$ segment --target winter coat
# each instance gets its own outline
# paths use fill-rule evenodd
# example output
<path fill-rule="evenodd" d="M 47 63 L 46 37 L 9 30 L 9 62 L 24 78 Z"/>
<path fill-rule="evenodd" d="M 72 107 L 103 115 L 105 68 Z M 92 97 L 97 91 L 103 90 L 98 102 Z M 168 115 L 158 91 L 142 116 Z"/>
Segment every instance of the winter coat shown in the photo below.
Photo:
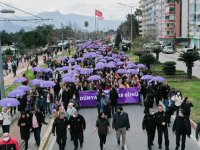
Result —
<path fill-rule="evenodd" d="M 112 107 L 113 106 L 117 105 L 117 101 L 119 97 L 117 90 L 111 90 L 109 95 L 111 102 Z"/>
<path fill-rule="evenodd" d="M 26 117 L 24 118 L 20 117 L 20 119 L 18 121 L 18 126 L 20 127 L 20 131 L 21 139 L 26 140 L 28 140 L 30 137 L 30 132 L 31 124 L 30 119 Z M 24 122 L 25 124 L 25 126 L 21 126 Z"/>
<path fill-rule="evenodd" d="M 2 140 L 0 140 L 0 150 L 12 150 L 10 149 L 20 150 L 20 146 L 17 140 L 13 138 L 10 138 L 9 141 L 5 142 L 2 138 Z"/>
<path fill-rule="evenodd" d="M 119 128 L 119 114 L 117 113 L 115 113 L 113 117 L 112 127 L 116 130 L 120 129 Z M 123 112 L 124 119 L 126 128 L 128 130 L 130 128 L 130 124 L 128 114 L 125 112 Z"/>
<path fill-rule="evenodd" d="M 106 119 L 101 119 L 103 118 L 99 119 L 96 121 L 96 126 L 98 129 L 98 134 L 107 134 L 108 130 L 108 128 L 110 125 L 108 120 Z"/>

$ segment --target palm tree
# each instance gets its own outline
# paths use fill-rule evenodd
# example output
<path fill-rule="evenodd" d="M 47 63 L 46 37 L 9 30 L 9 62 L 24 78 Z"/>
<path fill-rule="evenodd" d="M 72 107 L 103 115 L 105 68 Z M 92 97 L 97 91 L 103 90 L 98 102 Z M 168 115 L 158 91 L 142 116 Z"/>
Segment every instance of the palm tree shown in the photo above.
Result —
<path fill-rule="evenodd" d="M 158 47 L 154 47 L 152 50 L 152 52 L 156 54 L 156 59 L 158 63 L 159 60 L 159 55 L 162 51 L 161 47 L 157 46 Z"/>
<path fill-rule="evenodd" d="M 184 52 L 179 55 L 178 61 L 182 61 L 186 64 L 187 70 L 187 74 L 189 79 L 193 78 L 192 77 L 192 69 L 194 66 L 194 62 L 198 60 L 200 60 L 200 54 L 196 51 L 187 51 L 189 52 Z"/>

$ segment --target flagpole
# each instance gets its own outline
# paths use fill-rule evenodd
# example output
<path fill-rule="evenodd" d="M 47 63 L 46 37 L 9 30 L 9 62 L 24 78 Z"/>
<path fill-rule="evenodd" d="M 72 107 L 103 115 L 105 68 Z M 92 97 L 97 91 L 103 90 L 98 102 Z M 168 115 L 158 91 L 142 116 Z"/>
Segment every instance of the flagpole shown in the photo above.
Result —
<path fill-rule="evenodd" d="M 95 33 L 96 31 L 96 8 L 95 10 Z"/>

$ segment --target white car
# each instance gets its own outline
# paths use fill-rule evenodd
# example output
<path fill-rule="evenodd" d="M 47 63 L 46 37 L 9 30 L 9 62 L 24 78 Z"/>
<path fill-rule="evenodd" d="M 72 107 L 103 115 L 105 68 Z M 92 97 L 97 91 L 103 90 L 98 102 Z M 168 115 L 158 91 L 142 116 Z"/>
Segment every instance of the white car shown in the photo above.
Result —
<path fill-rule="evenodd" d="M 169 54 L 173 54 L 174 52 L 174 51 L 172 46 L 165 46 L 163 50 L 163 53 Z"/>

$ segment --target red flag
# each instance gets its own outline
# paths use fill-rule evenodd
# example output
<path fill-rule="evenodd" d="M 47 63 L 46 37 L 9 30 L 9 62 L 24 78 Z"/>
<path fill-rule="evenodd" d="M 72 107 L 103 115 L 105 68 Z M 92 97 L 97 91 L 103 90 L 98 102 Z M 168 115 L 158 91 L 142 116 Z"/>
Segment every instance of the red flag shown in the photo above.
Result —
<path fill-rule="evenodd" d="M 100 17 L 104 16 L 103 15 L 101 11 L 97 10 L 95 10 L 95 16 Z"/>
<path fill-rule="evenodd" d="M 102 17 L 99 17 L 96 19 L 100 20 L 104 20 L 104 19 L 103 15 Z"/>

